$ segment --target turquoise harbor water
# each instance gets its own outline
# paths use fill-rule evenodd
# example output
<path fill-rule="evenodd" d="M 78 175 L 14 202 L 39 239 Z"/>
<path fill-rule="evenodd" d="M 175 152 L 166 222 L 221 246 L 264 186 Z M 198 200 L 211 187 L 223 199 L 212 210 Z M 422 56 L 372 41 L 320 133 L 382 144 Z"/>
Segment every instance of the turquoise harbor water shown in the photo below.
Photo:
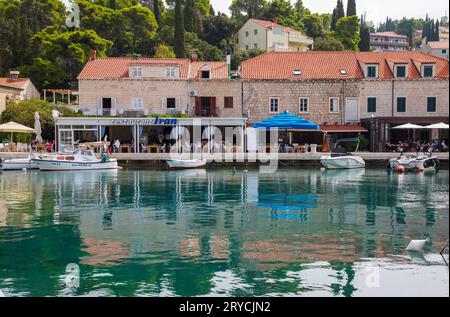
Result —
<path fill-rule="evenodd" d="M 226 170 L 172 172 L 127 170 L 110 172 L 44 173 L 7 172 L 0 174 L 0 289 L 5 296 L 321 296 L 449 296 L 449 270 L 439 252 L 449 234 L 449 173 L 395 175 L 382 170 L 334 171 L 284 169 L 274 174 L 260 174 L 255 170 L 234 172 Z M 431 238 L 423 254 L 409 254 L 403 251 L 411 239 L 422 239 Z M 67 285 L 66 267 L 74 264 L 80 277 L 78 289 Z"/>

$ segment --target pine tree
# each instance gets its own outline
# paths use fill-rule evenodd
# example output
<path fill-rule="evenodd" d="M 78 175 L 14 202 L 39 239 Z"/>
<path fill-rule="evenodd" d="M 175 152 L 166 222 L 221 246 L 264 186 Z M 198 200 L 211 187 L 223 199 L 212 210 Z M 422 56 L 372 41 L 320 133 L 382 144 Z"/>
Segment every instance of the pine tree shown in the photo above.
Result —
<path fill-rule="evenodd" d="M 356 0 L 348 0 L 347 5 L 347 17 L 350 16 L 357 15 L 356 6 Z"/>
<path fill-rule="evenodd" d="M 175 19 L 174 42 L 174 51 L 178 59 L 179 58 L 184 58 L 185 56 L 185 47 L 184 49 L 185 41 L 185 31 L 184 26 L 183 11 L 182 4 L 181 0 L 176 0 L 175 5 Z"/>
<path fill-rule="evenodd" d="M 215 16 L 215 11 L 211 3 L 210 8 L 210 16 Z"/>
<path fill-rule="evenodd" d="M 440 24 L 438 19 L 436 20 L 435 29 L 435 33 L 434 31 L 435 37 L 435 41 L 439 41 L 440 39 Z"/>
<path fill-rule="evenodd" d="M 335 30 L 336 29 L 337 17 L 337 11 L 335 7 L 333 10 L 331 24 L 330 23 L 330 28 L 331 30 Z"/>
<path fill-rule="evenodd" d="M 338 0 L 337 7 L 336 6 L 337 16 L 337 21 L 342 18 L 345 17 L 345 12 L 343 2 L 343 0 Z"/>
<path fill-rule="evenodd" d="M 370 51 L 370 32 L 369 28 L 366 23 L 365 18 L 365 16 L 361 16 L 360 36 L 360 38 L 359 47 L 360 51 Z"/>
<path fill-rule="evenodd" d="M 161 28 L 161 12 L 159 0 L 153 0 L 153 12 L 158 25 L 158 28 Z"/>
<path fill-rule="evenodd" d="M 186 0 L 186 2 L 184 8 L 184 27 L 186 32 L 195 32 L 195 0 Z"/>
<path fill-rule="evenodd" d="M 305 8 L 303 4 L 302 0 L 297 0 L 295 4 L 295 10 L 297 15 L 297 19 L 300 20 L 304 17 L 305 12 Z"/>

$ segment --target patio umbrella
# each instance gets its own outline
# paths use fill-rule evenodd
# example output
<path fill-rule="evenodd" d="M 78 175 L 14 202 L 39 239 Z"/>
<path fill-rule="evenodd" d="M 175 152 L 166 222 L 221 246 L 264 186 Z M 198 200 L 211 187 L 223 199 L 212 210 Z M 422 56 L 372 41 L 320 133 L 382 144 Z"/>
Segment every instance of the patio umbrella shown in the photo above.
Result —
<path fill-rule="evenodd" d="M 35 133 L 35 130 L 31 128 L 25 126 L 12 121 L 1 125 L 0 126 L 0 132 L 12 133 L 11 134 L 11 143 L 13 139 L 13 133 Z"/>
<path fill-rule="evenodd" d="M 443 130 L 445 129 L 449 129 L 449 125 L 444 123 L 436 123 L 438 124 L 434 124 L 424 127 L 426 129 L 436 129 L 440 130 L 439 129 Z"/>
<path fill-rule="evenodd" d="M 413 139 L 415 139 L 415 130 L 420 129 L 424 129 L 424 127 L 422 126 L 409 123 L 406 124 L 395 127 L 394 127 L 391 129 L 398 130 L 408 130 L 408 139 L 409 137 L 409 130 L 413 130 Z"/>
<path fill-rule="evenodd" d="M 36 139 L 39 143 L 43 143 L 43 139 L 41 135 L 42 132 L 41 127 L 40 121 L 40 117 L 38 112 L 35 112 L 35 121 L 34 128 L 36 135 Z"/>

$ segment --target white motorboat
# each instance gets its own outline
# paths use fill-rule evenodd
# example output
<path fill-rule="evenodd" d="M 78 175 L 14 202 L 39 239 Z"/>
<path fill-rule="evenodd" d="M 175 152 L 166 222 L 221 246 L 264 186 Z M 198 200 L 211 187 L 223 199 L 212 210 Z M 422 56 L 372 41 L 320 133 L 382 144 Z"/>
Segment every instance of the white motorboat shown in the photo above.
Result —
<path fill-rule="evenodd" d="M 416 155 L 408 154 L 404 155 L 403 153 L 400 157 L 391 159 L 389 162 L 389 168 L 393 170 L 397 170 L 401 169 L 401 171 L 435 171 L 439 168 L 440 164 L 439 159 L 430 153 L 430 155 L 420 154 Z"/>
<path fill-rule="evenodd" d="M 6 171 L 9 170 L 21 170 L 25 169 L 29 170 L 34 169 L 38 169 L 38 167 L 36 163 L 32 162 L 32 158 L 31 154 L 28 158 L 12 159 L 7 159 L 3 161 L 0 160 L 0 170 Z"/>
<path fill-rule="evenodd" d="M 36 164 L 41 171 L 62 171 L 85 170 L 98 170 L 119 169 L 117 160 L 109 157 L 106 153 L 102 155 L 102 158 L 98 158 L 92 150 L 87 150 L 79 149 L 73 154 L 56 154 L 35 156 L 31 161 Z"/>
<path fill-rule="evenodd" d="M 167 163 L 171 169 L 187 169 L 198 168 L 206 166 L 208 160 L 204 159 L 200 160 L 196 159 L 192 159 L 194 160 L 167 160 Z"/>
<path fill-rule="evenodd" d="M 355 152 L 358 152 L 360 142 L 359 139 L 342 139 L 337 141 L 332 151 L 331 155 L 323 156 L 321 158 L 321 165 L 327 169 L 350 169 L 365 168 L 366 164 L 363 158 L 352 154 L 347 152 L 344 147 L 341 146 L 340 143 L 347 142 L 357 142 L 357 146 Z"/>

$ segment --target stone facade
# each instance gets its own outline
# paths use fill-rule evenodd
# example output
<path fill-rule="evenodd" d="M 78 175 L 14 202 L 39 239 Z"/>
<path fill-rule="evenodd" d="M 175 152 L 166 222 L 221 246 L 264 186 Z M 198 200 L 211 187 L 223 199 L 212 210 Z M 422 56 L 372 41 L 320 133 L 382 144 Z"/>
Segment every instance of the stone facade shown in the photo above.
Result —
<path fill-rule="evenodd" d="M 255 123 L 279 113 L 286 111 L 300 116 L 318 124 L 323 124 L 327 123 L 332 124 L 344 124 L 345 102 L 348 98 L 359 98 L 359 89 L 360 83 L 357 81 L 328 80 L 320 81 L 296 81 L 262 80 L 258 81 L 254 80 L 243 80 L 244 112 L 249 118 L 249 122 Z M 338 98 L 339 102 L 339 108 L 337 112 L 330 112 L 330 98 Z M 276 113 L 270 111 L 270 98 L 278 98 L 279 102 L 278 109 Z M 308 112 L 300 112 L 300 98 L 308 99 Z"/>
<path fill-rule="evenodd" d="M 449 83 L 448 79 L 407 79 L 405 80 L 364 80 L 361 85 L 360 102 L 360 118 L 363 119 L 375 117 L 443 117 L 449 115 Z M 396 101 L 397 97 L 406 97 L 406 112 L 398 112 Z M 436 97 L 436 112 L 427 112 L 427 97 Z M 376 112 L 368 112 L 368 98 L 376 98 Z"/>

